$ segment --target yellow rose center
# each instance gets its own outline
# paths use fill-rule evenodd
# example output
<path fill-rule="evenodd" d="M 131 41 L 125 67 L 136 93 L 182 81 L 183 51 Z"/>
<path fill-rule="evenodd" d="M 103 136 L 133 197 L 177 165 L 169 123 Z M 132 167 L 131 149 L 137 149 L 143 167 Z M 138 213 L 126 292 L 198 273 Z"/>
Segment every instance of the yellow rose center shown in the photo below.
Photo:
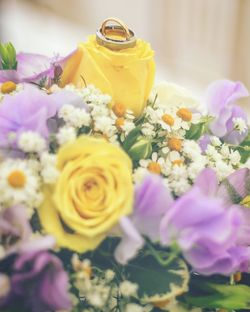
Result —
<path fill-rule="evenodd" d="M 100 189 L 98 185 L 94 180 L 91 180 L 87 182 L 84 185 L 84 190 L 87 198 L 91 200 L 93 200 L 97 199 L 100 195 Z"/>
<path fill-rule="evenodd" d="M 25 174 L 21 171 L 20 170 L 16 170 L 12 172 L 11 172 L 9 176 L 8 177 L 8 181 L 9 185 L 13 187 L 14 188 L 23 188 L 25 186 L 26 182 L 26 178 Z"/>
<path fill-rule="evenodd" d="M 161 168 L 160 164 L 154 161 L 153 161 L 149 163 L 147 169 L 151 172 L 156 174 L 160 174 L 161 172 Z"/>
<path fill-rule="evenodd" d="M 178 117 L 179 117 L 183 120 L 188 122 L 192 120 L 192 112 L 186 108 L 181 108 L 176 112 L 178 113 L 176 113 Z"/>
<path fill-rule="evenodd" d="M 8 81 L 4 82 L 1 86 L 1 92 L 4 94 L 8 94 L 16 90 L 16 86 L 17 87 L 15 83 L 11 81 Z"/>
<path fill-rule="evenodd" d="M 178 165 L 179 166 L 183 165 L 183 160 L 179 159 L 174 160 L 173 163 L 172 161 L 173 165 Z"/>
<path fill-rule="evenodd" d="M 120 128 L 124 125 L 125 121 L 124 118 L 120 117 L 121 118 L 117 118 L 115 124 L 118 129 L 122 129 Z"/>
<path fill-rule="evenodd" d="M 249 195 L 245 197 L 240 203 L 240 204 L 250 208 L 250 195 Z"/>
<path fill-rule="evenodd" d="M 116 103 L 112 108 L 112 109 L 114 113 L 117 117 L 123 117 L 125 115 L 126 111 L 126 107 L 122 104 L 120 104 Z"/>
<path fill-rule="evenodd" d="M 167 124 L 170 126 L 173 126 L 174 124 L 174 119 L 171 115 L 167 114 L 165 114 L 162 116 L 162 120 Z"/>
<path fill-rule="evenodd" d="M 168 145 L 171 150 L 180 151 L 182 147 L 182 140 L 174 137 L 170 138 L 168 141 Z"/>

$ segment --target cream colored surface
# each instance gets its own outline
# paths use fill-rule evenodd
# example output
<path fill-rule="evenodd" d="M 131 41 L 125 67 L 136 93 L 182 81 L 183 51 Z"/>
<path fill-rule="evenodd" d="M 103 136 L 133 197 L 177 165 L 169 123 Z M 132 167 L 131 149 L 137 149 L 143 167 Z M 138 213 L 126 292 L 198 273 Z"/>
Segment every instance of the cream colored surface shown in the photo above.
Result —
<path fill-rule="evenodd" d="M 199 95 L 203 92 L 206 85 L 214 79 L 225 78 L 236 80 L 242 80 L 250 90 L 250 0 L 125 0 L 70 0 L 35 0 L 31 1 L 17 0 L 1 0 L 0 20 L 1 38 L 5 41 L 10 40 L 14 42 L 18 49 L 51 54 L 58 51 L 65 54 L 74 49 L 77 43 L 85 39 L 88 33 L 93 33 L 102 20 L 110 16 L 116 16 L 124 20 L 139 36 L 151 42 L 156 53 L 158 78 L 164 78 L 191 88 Z M 245 105 L 250 105 L 248 100 Z"/>

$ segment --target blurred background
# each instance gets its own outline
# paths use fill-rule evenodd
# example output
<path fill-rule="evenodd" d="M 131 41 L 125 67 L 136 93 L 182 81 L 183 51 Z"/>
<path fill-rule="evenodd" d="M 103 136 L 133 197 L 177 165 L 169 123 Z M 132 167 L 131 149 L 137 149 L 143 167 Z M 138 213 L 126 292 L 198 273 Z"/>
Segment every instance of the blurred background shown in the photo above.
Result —
<path fill-rule="evenodd" d="M 52 55 L 58 52 L 64 56 L 74 49 L 78 42 L 85 40 L 88 34 L 94 33 L 104 19 L 111 16 L 120 18 L 140 37 L 151 42 L 152 46 L 156 53 L 157 69 L 157 79 L 167 79 L 193 89 L 199 95 L 203 93 L 207 84 L 215 79 L 224 78 L 243 81 L 250 91 L 250 0 L 67 0 L 0 0 L 0 40 L 4 42 L 12 40 L 18 51 L 37 52 Z M 243 104 L 250 106 L 249 100 Z"/>

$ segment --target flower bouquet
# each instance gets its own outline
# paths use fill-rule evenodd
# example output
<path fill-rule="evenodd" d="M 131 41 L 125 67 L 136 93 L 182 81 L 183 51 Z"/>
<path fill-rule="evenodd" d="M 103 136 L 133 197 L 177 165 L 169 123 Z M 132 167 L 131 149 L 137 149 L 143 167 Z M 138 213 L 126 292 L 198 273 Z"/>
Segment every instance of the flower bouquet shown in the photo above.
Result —
<path fill-rule="evenodd" d="M 246 113 L 237 104 L 237 100 L 250 95 L 242 83 L 225 80 L 216 81 L 209 85 L 205 97 L 200 101 L 184 88 L 168 82 L 154 83 L 155 63 L 150 45 L 142 40 L 136 39 L 134 33 L 119 20 L 107 19 L 99 31 L 66 57 L 49 58 L 45 56 L 16 52 L 12 44 L 1 44 L 0 97 L 0 311 L 37 312 L 62 311 L 87 312 L 228 311 L 250 311 L 250 279 L 249 275 L 250 253 L 250 139 Z"/>

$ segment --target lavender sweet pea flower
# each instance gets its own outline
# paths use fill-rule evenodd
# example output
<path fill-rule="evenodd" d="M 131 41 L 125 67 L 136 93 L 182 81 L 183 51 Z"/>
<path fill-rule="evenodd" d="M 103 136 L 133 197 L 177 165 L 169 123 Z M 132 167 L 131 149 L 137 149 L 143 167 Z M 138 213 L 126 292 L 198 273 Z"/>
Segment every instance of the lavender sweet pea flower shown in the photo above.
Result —
<path fill-rule="evenodd" d="M 55 256 L 46 251 L 41 251 L 39 252 L 32 252 L 19 255 L 15 258 L 12 257 L 4 261 L 0 262 L 0 272 L 9 272 L 10 284 L 10 290 L 5 298 L 1 298 L 0 303 L 1 308 L 16 309 L 29 312 L 39 312 L 52 311 L 66 309 L 70 309 L 71 305 L 68 293 L 68 278 L 66 273 L 60 260 Z"/>
<path fill-rule="evenodd" d="M 234 118 L 241 118 L 247 123 L 247 116 L 243 109 L 235 104 L 238 99 L 249 96 L 249 92 L 241 82 L 235 82 L 227 80 L 218 80 L 213 83 L 208 87 L 206 97 L 206 104 L 209 114 L 215 118 L 210 125 L 210 129 L 213 134 L 221 138 L 227 142 L 233 144 L 238 144 L 242 142 L 249 132 L 246 130 L 241 133 L 235 129 L 234 131 L 234 126 L 233 122 Z"/>
<path fill-rule="evenodd" d="M 230 175 L 224 180 L 222 182 L 218 190 L 218 196 L 220 196 L 227 205 L 234 204 L 241 204 L 240 208 L 243 215 L 243 224 L 241 227 L 240 235 L 238 241 L 242 245 L 246 245 L 250 246 L 250 186 L 250 170 L 247 168 L 243 168 L 236 171 Z"/>
<path fill-rule="evenodd" d="M 250 252 L 248 248 L 239 244 L 238 238 L 243 222 L 243 217 L 239 206 L 232 205 L 226 206 L 222 198 L 217 196 L 218 186 L 218 182 L 215 172 L 211 169 L 204 169 L 197 179 L 196 183 L 191 190 L 178 199 L 176 201 L 169 210 L 164 217 L 161 224 L 161 237 L 163 245 L 170 245 L 176 242 L 182 251 L 184 256 L 197 272 L 205 275 L 216 274 L 216 273 L 228 275 L 238 270 L 243 271 L 247 271 L 249 267 Z"/>
<path fill-rule="evenodd" d="M 148 237 L 154 241 L 159 239 L 159 233 L 161 219 L 173 202 L 173 198 L 170 192 L 163 182 L 163 179 L 159 176 L 155 174 L 148 174 L 140 185 L 137 185 L 135 191 L 135 197 L 134 212 L 132 218 L 134 225 L 138 229 L 140 233 Z"/>
<path fill-rule="evenodd" d="M 46 77 L 50 80 L 54 78 L 56 71 L 58 71 L 57 67 L 63 67 L 66 61 L 70 56 L 73 52 L 71 54 L 63 58 L 57 57 L 50 58 L 46 56 L 38 54 L 24 53 L 19 53 L 16 58 L 18 63 L 17 66 L 17 70 L 0 70 L 0 82 L 12 81 L 16 83 L 25 82 L 38 82 L 42 79 Z"/>
<path fill-rule="evenodd" d="M 47 122 L 50 118 L 54 117 L 62 104 L 75 104 L 80 102 L 81 100 L 79 96 L 70 91 L 65 90 L 61 90 L 53 94 L 49 95 L 45 92 L 36 88 L 36 87 L 29 85 L 25 85 L 25 89 L 13 95 L 6 95 L 0 105 L 0 147 L 15 146 L 19 136 L 22 132 L 29 131 L 33 131 L 38 133 L 47 139 L 49 132 Z"/>
<path fill-rule="evenodd" d="M 129 218 L 125 217 L 120 220 L 120 228 L 122 231 L 122 239 L 115 252 L 115 257 L 118 262 L 125 264 L 136 255 L 139 249 L 143 246 L 144 242 L 142 235 L 149 237 L 153 241 L 159 240 L 160 234 L 160 223 L 163 216 L 172 203 L 173 199 L 169 191 L 163 183 L 163 179 L 159 176 L 154 174 L 148 174 L 140 185 L 137 185 L 135 192 L 134 214 Z"/>
<path fill-rule="evenodd" d="M 27 242 L 31 235 L 32 231 L 29 223 L 27 218 L 25 209 L 21 206 L 13 206 L 4 210 L 0 215 L 0 242 L 3 247 L 7 253 L 15 252 L 19 247 Z"/>

